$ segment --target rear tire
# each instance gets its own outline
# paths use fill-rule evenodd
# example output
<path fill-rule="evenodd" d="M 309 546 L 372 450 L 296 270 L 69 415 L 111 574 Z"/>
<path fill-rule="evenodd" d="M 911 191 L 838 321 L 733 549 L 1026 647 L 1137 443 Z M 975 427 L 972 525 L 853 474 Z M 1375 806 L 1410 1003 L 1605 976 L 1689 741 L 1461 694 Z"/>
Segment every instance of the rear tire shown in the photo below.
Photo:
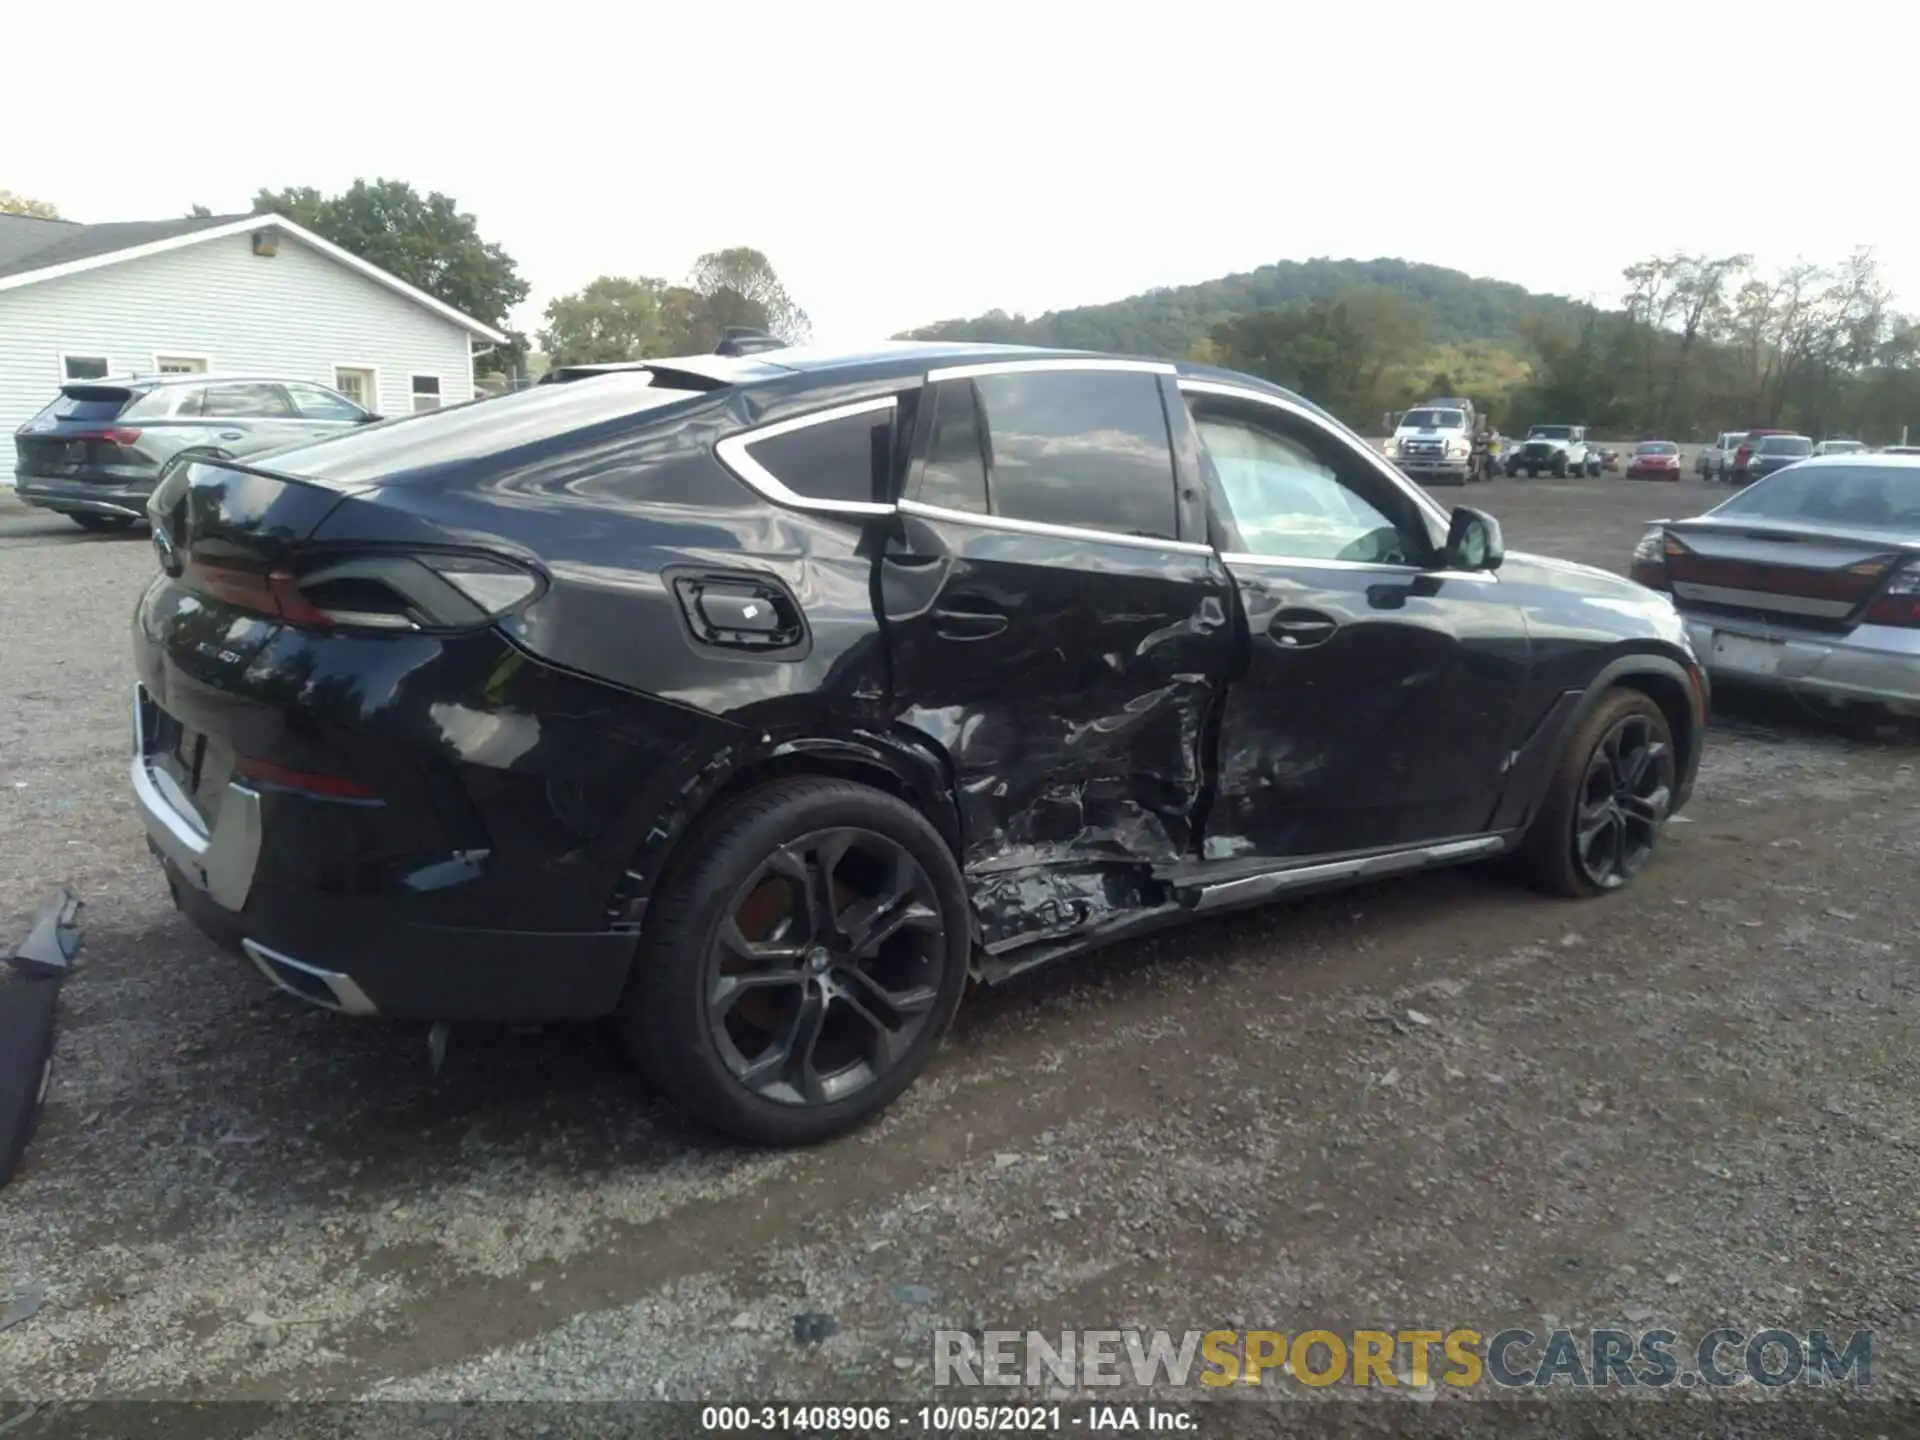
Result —
<path fill-rule="evenodd" d="M 790 1147 L 824 1141 L 854 1128 L 890 1104 L 924 1069 L 959 1004 L 971 959 L 970 911 L 962 873 L 944 839 L 924 816 L 891 794 L 845 780 L 808 777 L 773 782 L 740 796 L 688 838 L 689 851 L 671 865 L 647 913 L 634 967 L 614 1020 L 626 1052 L 656 1086 L 698 1119 L 749 1143 Z M 858 936 L 879 932 L 869 956 Z"/>
<path fill-rule="evenodd" d="M 1619 687 L 1609 692 L 1573 732 L 1550 779 L 1540 809 L 1513 857 L 1514 872 L 1527 884 L 1551 894 L 1581 899 L 1619 888 L 1639 874 L 1652 857 L 1668 815 L 1677 772 L 1670 726 L 1659 706 L 1642 691 Z"/>
<path fill-rule="evenodd" d="M 114 533 L 124 531 L 138 523 L 133 517 L 87 513 L 70 512 L 67 517 L 79 527 L 91 533 Z"/>

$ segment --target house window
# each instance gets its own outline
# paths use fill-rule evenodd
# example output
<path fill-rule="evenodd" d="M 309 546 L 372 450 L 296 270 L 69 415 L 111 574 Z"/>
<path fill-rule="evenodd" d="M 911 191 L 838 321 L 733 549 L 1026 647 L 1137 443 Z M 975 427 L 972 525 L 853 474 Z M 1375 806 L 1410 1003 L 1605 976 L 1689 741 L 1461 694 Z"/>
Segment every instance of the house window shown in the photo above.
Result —
<path fill-rule="evenodd" d="M 413 375 L 411 379 L 412 411 L 418 412 L 440 408 L 441 403 L 440 377 L 425 375 Z"/>
<path fill-rule="evenodd" d="M 178 374 L 205 374 L 209 368 L 206 357 L 175 355 L 155 355 L 155 369 L 161 375 Z"/>
<path fill-rule="evenodd" d="M 342 367 L 334 369 L 334 389 L 364 410 L 371 411 L 377 408 L 375 402 L 377 387 L 375 373 L 370 367 Z"/>
<path fill-rule="evenodd" d="M 64 381 L 83 381 L 101 379 L 111 373 L 111 363 L 109 357 L 68 354 L 62 356 L 62 376 Z"/>

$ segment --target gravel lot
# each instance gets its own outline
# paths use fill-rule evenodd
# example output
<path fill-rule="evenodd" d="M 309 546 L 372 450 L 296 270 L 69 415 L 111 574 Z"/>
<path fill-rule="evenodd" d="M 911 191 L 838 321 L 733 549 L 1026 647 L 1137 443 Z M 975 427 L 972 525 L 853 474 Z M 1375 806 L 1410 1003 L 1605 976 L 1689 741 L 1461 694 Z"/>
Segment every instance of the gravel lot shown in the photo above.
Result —
<path fill-rule="evenodd" d="M 929 1397 L 932 1329 L 1084 1326 L 1481 1329 L 1598 1325 L 1874 1330 L 1874 1390 L 1911 1395 L 1920 1270 L 1914 870 L 1920 851 L 1914 742 L 1724 695 L 1696 799 L 1654 868 L 1628 893 L 1581 905 L 1524 894 L 1474 870 L 1436 874 L 1230 919 L 1109 952 L 969 1003 L 931 1073 L 876 1127 L 812 1153 L 764 1155 L 718 1144 L 641 1091 L 596 1030 L 457 1031 L 437 1080 L 419 1027 L 337 1020 L 274 994 L 174 915 L 126 795 L 127 615 L 153 563 L 145 537 L 93 539 L 0 495 L 0 913 L 14 926 L 57 883 L 87 900 L 85 964 L 65 988 L 54 1089 L 25 1173 L 0 1198 L 0 1312 L 9 1282 L 42 1306 L 0 1335 L 0 1395 L 24 1398 L 187 1397 L 600 1398 Z M 1724 490 L 1588 480 L 1497 484 L 1466 493 L 1502 516 L 1510 545 L 1621 568 L 1647 517 L 1706 509 Z M 840 1332 L 815 1346 L 790 1338 L 797 1312 L 832 1314 Z"/>

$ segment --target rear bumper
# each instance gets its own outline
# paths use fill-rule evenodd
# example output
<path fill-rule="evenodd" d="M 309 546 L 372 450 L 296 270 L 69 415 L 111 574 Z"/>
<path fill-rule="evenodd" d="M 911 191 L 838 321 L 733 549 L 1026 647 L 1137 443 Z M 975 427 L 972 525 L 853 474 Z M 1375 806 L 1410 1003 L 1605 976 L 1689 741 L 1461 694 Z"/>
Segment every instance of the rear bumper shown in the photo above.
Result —
<path fill-rule="evenodd" d="M 64 513 L 89 513 L 146 519 L 146 503 L 154 487 L 154 481 L 129 482 L 114 480 L 97 482 L 70 478 L 52 478 L 15 471 L 14 493 L 23 503 Z"/>
<path fill-rule="evenodd" d="M 1780 690 L 1838 703 L 1858 702 L 1881 703 L 1901 714 L 1920 715 L 1920 632 L 1865 624 L 1844 636 L 1791 631 L 1761 623 L 1688 615 L 1684 618 L 1697 655 L 1714 680 Z"/>
<path fill-rule="evenodd" d="M 476 781 L 486 798 L 463 825 L 393 777 L 445 764 L 433 749 L 368 738 L 368 743 L 397 751 L 379 801 L 342 801 L 234 776 L 196 801 L 155 754 L 160 715 L 147 685 L 162 676 L 171 687 L 168 709 L 239 741 L 241 754 L 298 759 L 273 732 L 292 717 L 297 729 L 316 720 L 257 708 L 254 695 L 239 691 L 199 692 L 149 645 L 135 644 L 143 682 L 134 692 L 130 783 L 138 813 L 178 908 L 215 942 L 247 959 L 281 989 L 339 1013 L 439 1020 L 532 1021 L 599 1017 L 615 1009 L 638 941 L 635 925 L 615 922 L 609 908 L 618 862 L 599 868 L 581 838 L 555 834 L 551 809 L 565 789 L 551 774 L 490 774 Z M 579 757 L 583 747 L 563 743 L 558 759 Z M 625 842 L 609 834 L 610 857 L 625 853 Z"/>
<path fill-rule="evenodd" d="M 177 908 L 214 942 L 248 961 L 278 988 L 312 1004 L 344 1014 L 410 1019 L 512 1022 L 599 1018 L 612 1012 L 625 985 L 637 938 L 631 933 L 548 934 L 520 931 L 468 929 L 401 922 L 371 927 L 360 917 L 330 915 L 328 907 L 305 902 L 296 918 L 281 907 L 255 905 L 240 913 L 222 907 L 168 861 L 164 866 Z"/>

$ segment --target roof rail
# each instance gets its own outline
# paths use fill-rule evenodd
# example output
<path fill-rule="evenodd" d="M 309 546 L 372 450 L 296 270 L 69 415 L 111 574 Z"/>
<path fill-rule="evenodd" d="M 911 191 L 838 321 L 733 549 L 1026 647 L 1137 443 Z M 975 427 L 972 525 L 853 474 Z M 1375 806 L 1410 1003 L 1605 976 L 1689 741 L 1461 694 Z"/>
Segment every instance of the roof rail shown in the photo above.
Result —
<path fill-rule="evenodd" d="M 742 356 L 785 348 L 788 343 L 765 331 L 752 327 L 730 326 L 723 329 L 719 344 L 715 348 L 714 354 L 726 356 Z"/>

